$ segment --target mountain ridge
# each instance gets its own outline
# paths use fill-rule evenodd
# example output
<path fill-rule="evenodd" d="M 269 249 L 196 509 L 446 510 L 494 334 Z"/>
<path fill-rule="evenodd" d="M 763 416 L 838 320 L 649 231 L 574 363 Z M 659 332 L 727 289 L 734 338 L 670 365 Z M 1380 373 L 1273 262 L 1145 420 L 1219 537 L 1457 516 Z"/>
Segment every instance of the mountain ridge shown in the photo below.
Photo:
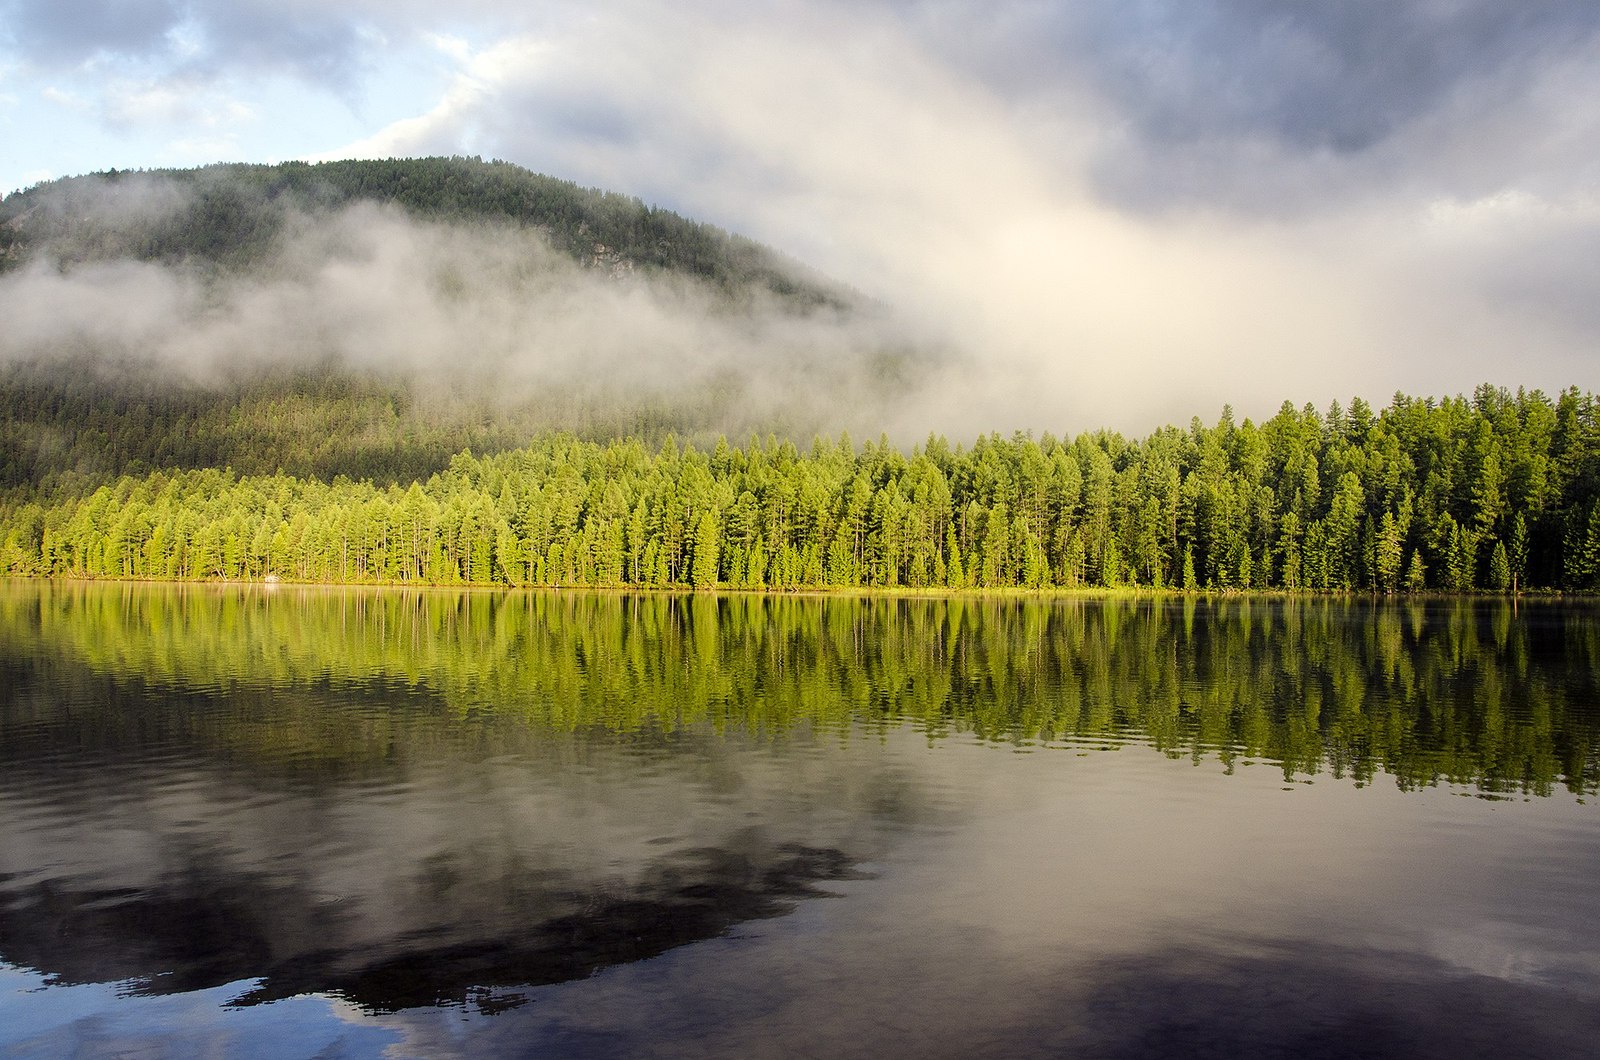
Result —
<path fill-rule="evenodd" d="M 105 171 L 45 181 L 0 199 L 0 274 L 45 253 L 64 266 L 121 258 L 157 263 L 198 262 L 227 269 L 246 269 L 267 253 L 292 211 L 317 214 L 364 201 L 397 206 L 418 218 L 449 223 L 484 222 L 540 230 L 554 249 L 589 268 L 678 272 L 730 293 L 754 284 L 798 308 L 852 308 L 865 302 L 860 294 L 760 242 L 617 192 L 591 188 L 503 161 L 460 156 L 434 157 L 263 164 L 218 163 L 203 167 Z M 121 213 L 102 208 L 124 190 Z"/>

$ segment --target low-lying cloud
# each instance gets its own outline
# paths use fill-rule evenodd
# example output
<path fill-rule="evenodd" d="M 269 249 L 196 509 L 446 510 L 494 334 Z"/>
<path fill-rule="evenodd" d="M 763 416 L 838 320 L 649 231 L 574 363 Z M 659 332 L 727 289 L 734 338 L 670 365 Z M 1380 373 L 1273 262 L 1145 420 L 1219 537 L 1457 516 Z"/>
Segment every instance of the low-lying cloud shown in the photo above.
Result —
<path fill-rule="evenodd" d="M 35 0 L 0 0 L 26 64 L 58 66 L 104 52 L 184 86 L 224 69 L 326 86 L 339 107 L 421 50 L 454 74 L 433 103 L 345 144 L 305 144 L 315 157 L 479 154 L 632 195 L 758 238 L 890 304 L 980 370 L 922 386 L 906 417 L 956 437 L 980 430 L 1114 428 L 1136 433 L 1232 403 L 1241 415 L 1268 416 L 1281 401 L 1467 392 L 1480 382 L 1556 388 L 1592 378 L 1600 126 L 1600 9 L 1587 0 L 1531 0 L 1511 11 L 1496 0 L 1366 0 L 1322 6 L 1279 0 L 1038 3 L 1010 0 L 971 9 L 937 0 L 784 0 L 754 7 L 717 0 L 526 4 L 465 0 L 444 17 L 417 1 L 330 0 L 310 10 L 148 0 L 99 25 Z"/>
<path fill-rule="evenodd" d="M 1233 404 L 1240 414 L 1269 416 L 1281 401 L 1467 392 L 1480 382 L 1557 388 L 1583 380 L 1592 361 L 1592 314 L 1583 298 L 1600 248 L 1592 185 L 1597 79 L 1580 61 L 1597 21 L 1574 5 L 1550 2 L 1511 24 L 1480 3 L 1321 17 L 1288 5 L 1239 2 L 1202 17 L 1168 5 L 1140 5 L 1138 18 L 1097 4 L 1054 18 L 1015 4 L 972 17 L 936 4 L 782 5 L 718 28 L 716 3 L 681 9 L 634 3 L 575 25 L 505 37 L 467 58 L 456 86 L 431 110 L 336 152 L 366 155 L 480 151 L 639 195 L 764 239 L 891 303 L 968 354 L 984 370 L 936 412 L 945 431 L 1110 428 L 1139 432 Z M 1408 72 L 1363 59 L 1360 43 L 1376 32 L 1389 40 L 1385 55 Z M 1209 41 L 1235 38 L 1236 70 L 1207 50 Z"/>
<path fill-rule="evenodd" d="M 47 251 L 0 279 L 0 361 L 43 363 L 86 357 L 168 373 L 199 384 L 220 383 L 266 368 L 328 365 L 414 382 L 418 390 L 507 403 L 705 407 L 712 393 L 722 421 L 703 425 L 732 431 L 769 425 L 805 429 L 920 429 L 906 415 L 922 385 L 945 370 L 886 313 L 872 306 L 801 308 L 762 287 L 725 291 L 680 274 L 648 272 L 600 245 L 585 263 L 555 250 L 538 229 L 486 224 L 449 224 L 418 220 L 396 207 L 364 202 L 332 212 L 293 213 L 263 259 L 242 270 L 192 262 L 165 264 L 124 257 L 78 261 Z M 183 193 L 159 180 L 127 178 L 77 189 L 72 210 L 123 239 L 183 208 Z"/>

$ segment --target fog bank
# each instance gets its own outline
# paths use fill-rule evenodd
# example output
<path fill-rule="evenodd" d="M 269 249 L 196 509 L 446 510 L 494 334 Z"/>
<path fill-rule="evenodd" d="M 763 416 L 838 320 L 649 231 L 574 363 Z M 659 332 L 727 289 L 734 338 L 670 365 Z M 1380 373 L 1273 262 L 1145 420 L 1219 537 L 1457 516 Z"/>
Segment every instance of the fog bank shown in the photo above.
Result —
<path fill-rule="evenodd" d="M 735 432 L 770 427 L 915 435 L 935 426 L 921 400 L 959 367 L 881 306 L 798 306 L 761 287 L 724 290 L 685 275 L 641 268 L 598 242 L 584 262 L 560 253 L 536 227 L 420 220 L 395 207 L 365 201 L 333 212 L 293 212 L 264 255 L 245 269 L 201 261 L 156 262 L 93 254 L 80 235 L 91 228 L 136 246 L 140 230 L 182 209 L 183 199 L 159 180 L 126 181 L 98 196 L 79 193 L 70 211 L 93 225 L 37 250 L 26 264 L 0 277 L 0 362 L 45 364 L 96 359 L 204 385 L 220 385 L 263 370 L 327 366 L 411 381 L 418 391 L 518 405 L 695 407 L 724 421 L 699 425 Z"/>

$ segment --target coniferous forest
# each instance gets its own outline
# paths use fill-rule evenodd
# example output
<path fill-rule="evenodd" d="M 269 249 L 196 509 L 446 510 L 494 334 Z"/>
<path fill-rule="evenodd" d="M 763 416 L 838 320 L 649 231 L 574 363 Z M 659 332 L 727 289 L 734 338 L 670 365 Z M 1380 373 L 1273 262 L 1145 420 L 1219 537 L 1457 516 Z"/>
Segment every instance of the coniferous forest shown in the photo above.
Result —
<path fill-rule="evenodd" d="M 1356 591 L 1593 590 L 1600 576 L 1600 428 L 1594 396 L 1572 388 L 1557 396 L 1483 386 L 1471 398 L 1417 399 L 1401 396 L 1376 413 L 1360 398 L 1322 411 L 1288 405 L 1259 426 L 1226 410 L 1215 424 L 1163 428 L 1139 440 L 1100 430 L 1074 438 L 987 435 L 964 447 L 935 436 L 906 452 L 888 443 L 817 437 L 803 446 L 771 436 L 739 444 L 587 440 L 555 433 L 487 456 L 462 450 L 426 479 L 407 481 L 192 468 L 123 475 L 92 489 L 80 478 L 50 490 L 12 489 L 0 510 L 0 570 L 17 575 L 57 577 L 772 589 L 1142 587 L 1223 590 Z"/>

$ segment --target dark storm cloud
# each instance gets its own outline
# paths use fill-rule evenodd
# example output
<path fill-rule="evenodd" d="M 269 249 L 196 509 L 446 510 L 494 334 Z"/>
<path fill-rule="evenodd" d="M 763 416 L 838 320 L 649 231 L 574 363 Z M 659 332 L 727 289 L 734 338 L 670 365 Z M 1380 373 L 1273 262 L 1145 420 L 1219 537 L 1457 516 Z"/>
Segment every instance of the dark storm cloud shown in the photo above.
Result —
<path fill-rule="evenodd" d="M 1494 167 L 1459 166 L 1449 157 L 1452 132 L 1485 113 L 1521 108 L 1547 65 L 1579 57 L 1600 36 L 1600 6 L 1584 0 L 1543 0 L 1509 5 L 1493 0 L 1430 3 L 1381 0 L 1328 4 L 1259 0 L 1226 0 L 1216 4 L 1151 3 L 1092 7 L 1062 27 L 1096 87 L 1109 98 L 1126 131 L 1125 142 L 1097 164 L 1100 190 L 1121 202 L 1157 205 L 1196 201 L 1248 209 L 1295 209 L 1323 196 L 1347 197 L 1407 185 L 1469 195 L 1491 190 L 1516 163 L 1502 157 Z M 1431 173 L 1435 154 L 1445 156 L 1441 173 Z M 1536 133 L 1542 116 L 1534 114 L 1528 131 Z"/>
<path fill-rule="evenodd" d="M 1475 196 L 1518 182 L 1551 162 L 1529 146 L 1563 118 L 1539 92 L 1545 78 L 1561 64 L 1584 66 L 1600 40 L 1600 6 L 1589 0 L 1360 0 L 1316 4 L 1297 0 L 1117 0 L 1073 4 L 1003 3 L 975 18 L 953 3 L 910 0 L 886 5 L 946 60 L 1048 123 L 1050 113 L 1086 93 L 1103 101 L 1102 143 L 1089 164 L 1099 194 L 1125 207 L 1154 209 L 1198 205 L 1272 214 L 1314 209 L 1320 201 L 1370 198 L 1395 191 Z M 1493 115 L 1507 116 L 1497 142 L 1480 139 L 1479 126 Z M 1469 139 L 1482 149 L 1482 157 L 1464 157 Z M 1600 79 L 1590 75 L 1587 87 L 1600 91 Z"/>
<path fill-rule="evenodd" d="M 0 13 L 17 48 L 34 61 L 75 64 L 102 53 L 129 55 L 164 55 L 170 47 L 165 35 L 182 21 L 184 8 L 174 0 L 0 0 Z"/>
<path fill-rule="evenodd" d="M 1087 56 L 1097 56 L 1098 76 L 1147 135 L 1164 141 L 1193 142 L 1217 136 L 1266 136 L 1298 149 L 1346 154 L 1368 150 L 1417 117 L 1447 103 L 1462 86 L 1512 73 L 1504 87 L 1515 93 L 1526 83 L 1516 69 L 1546 54 L 1585 46 L 1600 29 L 1600 7 L 1587 0 L 1537 0 L 1509 5 L 1497 0 L 1440 3 L 1370 0 L 1325 4 L 1272 0 L 1225 0 L 1214 4 L 1160 3 L 1092 7 L 1079 41 Z"/>
<path fill-rule="evenodd" d="M 102 56 L 160 64 L 173 73 L 188 77 L 252 70 L 288 70 L 315 83 L 348 87 L 363 58 L 361 13 L 336 4 L 288 6 L 261 0 L 0 0 L 14 50 L 32 64 L 72 67 Z"/>
<path fill-rule="evenodd" d="M 204 33 L 206 58 L 201 62 L 221 72 L 222 68 L 242 65 L 267 69 L 285 67 L 308 80 L 344 87 L 351 82 L 357 65 L 362 61 L 361 26 L 331 5 L 315 9 L 299 9 L 286 18 L 282 6 L 269 1 L 240 3 L 219 0 L 194 7 L 195 18 Z"/>

